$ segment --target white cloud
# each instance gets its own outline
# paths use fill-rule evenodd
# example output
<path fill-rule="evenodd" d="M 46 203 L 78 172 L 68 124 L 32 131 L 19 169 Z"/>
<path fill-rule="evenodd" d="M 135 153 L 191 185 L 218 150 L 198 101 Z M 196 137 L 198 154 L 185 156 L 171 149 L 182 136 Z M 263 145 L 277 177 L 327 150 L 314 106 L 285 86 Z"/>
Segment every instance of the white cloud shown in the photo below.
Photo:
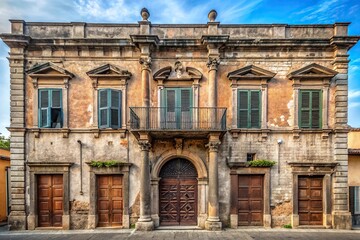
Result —
<path fill-rule="evenodd" d="M 360 97 L 360 90 L 350 90 L 349 93 L 349 98 L 355 98 Z"/>
<path fill-rule="evenodd" d="M 350 102 L 349 105 L 349 109 L 352 108 L 360 108 L 360 102 Z"/>
<path fill-rule="evenodd" d="M 295 15 L 302 16 L 300 20 L 304 22 L 309 22 L 309 21 L 322 23 L 324 22 L 328 22 L 326 23 L 332 22 L 340 17 L 339 15 L 347 13 L 347 14 L 351 14 L 348 12 L 347 5 L 347 0 L 322 0 L 317 4 L 315 4 L 300 11 L 295 13 Z M 353 5 L 351 13 L 353 13 L 356 8 L 356 5 Z"/>

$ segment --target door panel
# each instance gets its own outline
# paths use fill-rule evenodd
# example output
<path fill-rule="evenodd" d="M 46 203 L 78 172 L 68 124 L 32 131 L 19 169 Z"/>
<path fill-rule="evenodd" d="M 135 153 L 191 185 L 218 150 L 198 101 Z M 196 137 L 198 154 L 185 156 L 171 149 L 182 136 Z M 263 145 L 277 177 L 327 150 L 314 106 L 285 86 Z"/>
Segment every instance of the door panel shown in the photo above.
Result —
<path fill-rule="evenodd" d="M 62 227 L 63 205 L 63 175 L 38 175 L 38 226 L 41 227 Z"/>
<path fill-rule="evenodd" d="M 299 189 L 298 190 L 298 199 L 299 225 L 322 225 L 323 221 L 323 190 L 322 186 L 323 178 L 321 177 L 311 177 L 305 176 L 307 177 L 299 177 L 298 182 Z"/>
<path fill-rule="evenodd" d="M 194 166 L 190 161 L 183 159 L 174 159 L 164 164 L 160 172 L 160 176 L 161 178 L 159 188 L 159 205 L 160 225 L 197 225 L 197 172 Z"/>
<path fill-rule="evenodd" d="M 98 191 L 97 198 L 98 225 L 98 227 L 107 227 L 122 226 L 123 201 L 123 192 L 122 175 L 98 175 L 97 180 Z"/>
<path fill-rule="evenodd" d="M 264 206 L 263 197 L 263 191 L 264 193 L 263 184 L 263 175 L 239 175 L 238 180 L 238 225 L 243 226 L 247 226 L 251 225 L 254 226 L 263 225 L 263 204 Z"/>
<path fill-rule="evenodd" d="M 197 179 L 179 179 L 165 178 L 160 181 L 160 221 L 161 225 L 197 225 Z"/>

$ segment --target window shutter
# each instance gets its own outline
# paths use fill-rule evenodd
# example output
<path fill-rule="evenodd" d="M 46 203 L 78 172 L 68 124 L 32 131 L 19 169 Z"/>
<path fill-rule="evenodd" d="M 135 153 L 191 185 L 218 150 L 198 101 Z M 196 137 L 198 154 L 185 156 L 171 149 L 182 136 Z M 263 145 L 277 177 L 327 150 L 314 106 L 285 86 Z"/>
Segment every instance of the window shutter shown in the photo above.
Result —
<path fill-rule="evenodd" d="M 39 90 L 39 127 L 50 127 L 50 107 L 49 90 Z"/>
<path fill-rule="evenodd" d="M 110 116 L 111 124 L 111 128 L 116 128 L 114 129 L 120 128 L 121 118 L 121 91 L 111 90 L 111 108 L 110 112 L 111 118 Z"/>
<path fill-rule="evenodd" d="M 190 111 L 191 104 L 190 89 L 181 89 L 181 111 Z"/>
<path fill-rule="evenodd" d="M 167 112 L 175 112 L 175 106 L 176 102 L 175 97 L 175 90 L 167 90 L 166 95 L 166 102 Z"/>
<path fill-rule="evenodd" d="M 350 211 L 352 215 L 355 214 L 355 200 L 354 202 L 355 198 L 355 187 L 353 186 L 349 186 L 349 205 Z"/>
<path fill-rule="evenodd" d="M 320 128 L 320 105 L 321 107 L 320 98 L 320 91 L 315 91 L 311 92 L 312 96 L 311 100 L 312 104 L 311 103 L 312 113 L 311 118 L 312 128 Z"/>
<path fill-rule="evenodd" d="M 109 127 L 109 113 L 108 104 L 109 106 L 108 99 L 108 92 L 105 88 L 105 90 L 99 90 L 99 127 L 101 128 L 105 128 Z"/>
<path fill-rule="evenodd" d="M 251 113 L 250 118 L 251 119 L 250 123 L 250 127 L 253 128 L 259 128 L 260 126 L 260 91 L 251 91 L 250 102 L 250 108 Z"/>
<path fill-rule="evenodd" d="M 61 90 L 51 90 L 51 119 L 50 117 L 51 123 L 51 128 L 61 128 L 62 126 L 62 115 L 61 100 L 62 102 L 61 95 Z"/>
<path fill-rule="evenodd" d="M 247 128 L 248 126 L 248 108 L 249 104 L 248 99 L 248 91 L 242 91 L 240 90 L 238 94 L 238 104 L 239 108 L 238 119 L 238 127 L 241 128 Z"/>
<path fill-rule="evenodd" d="M 300 104 L 301 102 L 300 111 L 300 126 L 303 128 L 309 128 L 310 126 L 310 92 L 308 91 L 301 91 L 301 95 Z"/>

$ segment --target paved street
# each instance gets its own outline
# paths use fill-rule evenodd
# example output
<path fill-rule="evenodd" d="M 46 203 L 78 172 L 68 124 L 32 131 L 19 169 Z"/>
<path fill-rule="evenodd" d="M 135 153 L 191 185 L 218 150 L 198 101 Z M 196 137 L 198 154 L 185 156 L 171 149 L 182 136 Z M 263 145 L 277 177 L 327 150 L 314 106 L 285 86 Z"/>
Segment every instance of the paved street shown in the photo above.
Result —
<path fill-rule="evenodd" d="M 160 240 L 165 239 L 194 240 L 198 239 L 213 240 L 228 240 L 233 239 L 256 240 L 262 239 L 271 240 L 282 240 L 311 239 L 318 240 L 322 239 L 327 240 L 333 240 L 360 239 L 360 231 L 358 230 L 347 231 L 343 230 L 325 230 L 293 229 L 263 229 L 259 228 L 249 229 L 236 229 L 238 230 L 228 229 L 217 232 L 212 232 L 201 230 L 159 230 L 151 232 L 140 232 L 133 230 L 114 230 L 110 229 L 59 231 L 55 230 L 50 231 L 46 230 L 8 232 L 5 226 L 0 228 L 0 239 L 13 240 L 18 240 L 22 239 L 31 240 L 58 240 L 62 239 L 73 240 L 92 240 L 99 239 L 103 240 L 122 239 L 144 240 L 149 239 L 153 239 Z"/>

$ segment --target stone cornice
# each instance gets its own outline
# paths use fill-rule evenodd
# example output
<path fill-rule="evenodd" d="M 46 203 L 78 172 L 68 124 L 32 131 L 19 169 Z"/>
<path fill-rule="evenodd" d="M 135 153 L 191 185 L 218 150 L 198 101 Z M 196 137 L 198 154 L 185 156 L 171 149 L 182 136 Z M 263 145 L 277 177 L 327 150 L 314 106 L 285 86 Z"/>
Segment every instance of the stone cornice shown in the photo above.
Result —
<path fill-rule="evenodd" d="M 23 48 L 29 45 L 31 38 L 31 37 L 20 34 L 0 34 L 0 38 L 4 41 L 7 46 L 12 47 L 21 47 Z"/>
<path fill-rule="evenodd" d="M 135 45 L 144 44 L 148 44 L 157 46 L 158 45 L 160 41 L 158 36 L 156 35 L 130 35 L 131 40 Z"/>

